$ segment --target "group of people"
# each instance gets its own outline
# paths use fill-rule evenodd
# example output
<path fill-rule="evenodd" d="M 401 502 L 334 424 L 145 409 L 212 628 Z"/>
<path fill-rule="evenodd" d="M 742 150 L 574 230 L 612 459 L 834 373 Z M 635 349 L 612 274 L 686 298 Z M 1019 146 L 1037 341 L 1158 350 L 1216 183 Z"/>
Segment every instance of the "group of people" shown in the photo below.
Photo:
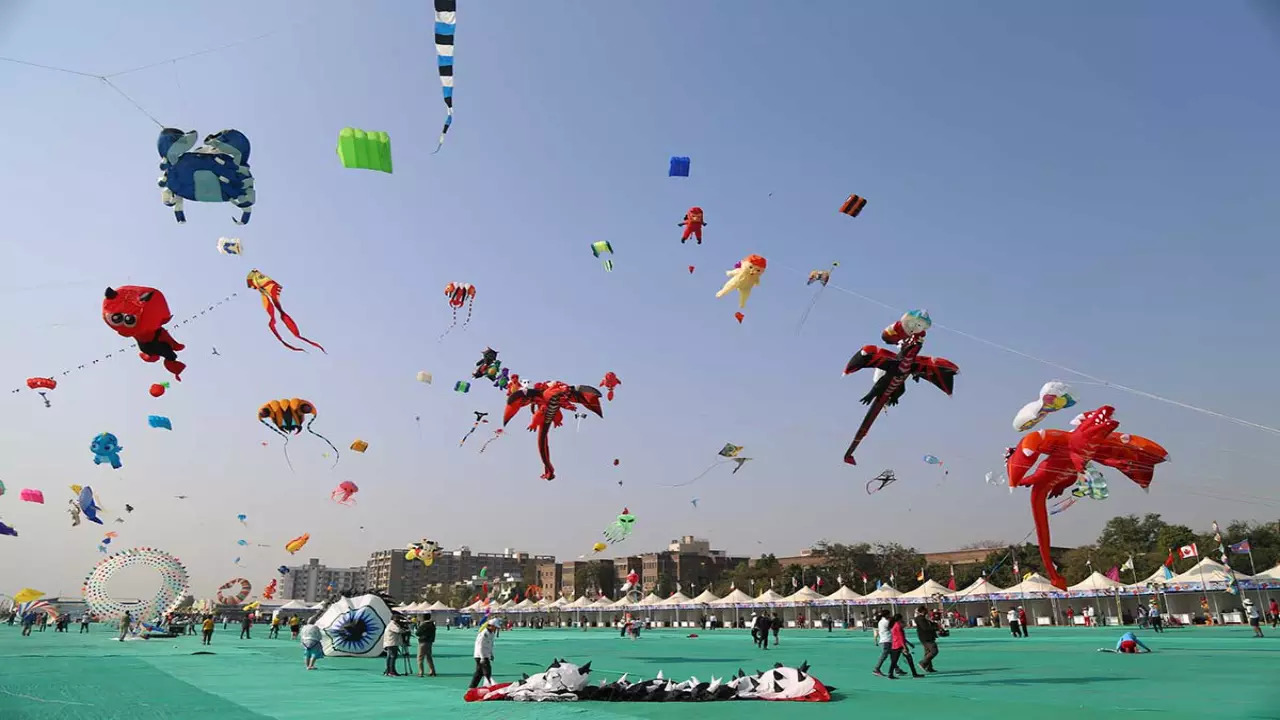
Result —
<path fill-rule="evenodd" d="M 776 611 L 771 614 L 765 613 L 752 613 L 750 628 L 753 640 L 756 646 L 764 650 L 768 648 L 769 633 L 772 631 L 775 646 L 779 645 L 779 633 L 783 622 Z"/>
<path fill-rule="evenodd" d="M 387 626 L 383 638 L 383 647 L 386 659 L 384 676 L 400 676 L 412 673 L 400 673 L 396 666 L 397 658 L 406 657 L 406 665 L 409 665 L 410 637 L 415 635 L 418 642 L 417 660 L 418 677 L 430 676 L 435 678 L 436 672 L 432 650 L 436 638 L 437 628 L 429 612 L 415 625 L 409 623 L 405 616 L 394 612 L 391 621 Z M 488 635 L 489 623 L 486 623 L 479 637 Z M 492 640 L 488 646 L 489 653 L 487 657 L 492 660 Z M 308 669 L 313 669 L 314 663 L 309 660 Z M 481 651 L 479 638 L 477 644 L 477 653 Z M 477 673 L 479 670 L 479 655 L 477 655 Z M 306 648 L 306 637 L 303 643 Z"/>
<path fill-rule="evenodd" d="M 1007 622 L 1012 635 L 1015 637 L 1028 637 L 1028 632 L 1027 628 L 1029 621 L 1026 611 L 1022 606 L 1010 606 L 1007 615 Z"/>
<path fill-rule="evenodd" d="M 918 671 L 911 651 L 916 647 L 907 640 L 905 623 L 901 614 L 891 614 L 889 610 L 883 610 L 879 613 L 874 640 L 881 649 L 881 655 L 873 671 L 874 675 L 895 679 L 904 672 L 898 667 L 899 659 L 905 659 L 913 677 L 921 678 L 926 676 Z M 916 611 L 913 621 L 916 629 L 917 639 L 924 651 L 919 667 L 927 673 L 937 672 L 932 662 L 938 654 L 937 638 L 940 632 L 940 627 L 924 606 L 919 606 Z M 886 659 L 891 660 L 887 677 L 881 670 Z"/>

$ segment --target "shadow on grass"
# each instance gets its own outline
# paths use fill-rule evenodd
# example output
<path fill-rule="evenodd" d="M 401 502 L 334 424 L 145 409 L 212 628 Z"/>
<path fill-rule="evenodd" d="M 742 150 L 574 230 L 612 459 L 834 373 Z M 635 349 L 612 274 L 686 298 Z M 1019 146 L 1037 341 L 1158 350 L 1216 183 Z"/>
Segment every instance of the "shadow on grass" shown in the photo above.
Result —
<path fill-rule="evenodd" d="M 1012 669 L 1005 667 L 997 668 L 970 668 L 959 671 L 940 671 L 934 674 L 934 676 L 943 678 L 989 674 L 996 672 L 1003 672 Z"/>
<path fill-rule="evenodd" d="M 1058 684 L 1062 685 L 1077 684 L 1084 684 L 1096 682 L 1133 682 L 1133 678 L 1105 676 L 1091 677 L 1072 676 L 1052 678 L 1048 677 L 1040 678 L 1007 678 L 976 681 L 971 685 L 1011 685 L 1016 686 L 1025 685 Z"/>

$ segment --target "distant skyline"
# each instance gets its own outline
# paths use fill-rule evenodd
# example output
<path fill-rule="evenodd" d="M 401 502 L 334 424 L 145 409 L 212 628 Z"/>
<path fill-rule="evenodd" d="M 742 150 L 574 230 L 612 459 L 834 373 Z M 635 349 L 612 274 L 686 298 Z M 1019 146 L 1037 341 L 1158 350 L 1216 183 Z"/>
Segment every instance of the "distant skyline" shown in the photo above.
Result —
<path fill-rule="evenodd" d="M 1010 419 L 1051 378 L 1073 383 L 1083 410 L 1113 403 L 1123 431 L 1153 438 L 1171 451 L 1147 494 L 1113 472 L 1106 502 L 1082 502 L 1052 519 L 1054 545 L 1090 543 L 1113 515 L 1154 512 L 1203 532 L 1212 521 L 1280 519 L 1275 433 L 1104 385 L 1063 368 L 1275 429 L 1280 386 L 1268 380 L 1277 354 L 1275 198 L 1280 191 L 1280 96 L 1264 91 L 1280 63 L 1280 42 L 1255 3 L 1140 2 L 1045 5 L 996 0 L 979 13 L 939 0 L 904 5 L 815 0 L 780 21 L 776 3 L 460 3 L 454 123 L 441 151 L 433 155 L 444 115 L 428 3 L 381 3 L 353 25 L 348 4 L 262 1 L 245 25 L 209 24 L 193 13 L 165 14 L 139 2 L 8 3 L 0 17 L 0 55 L 91 76 L 0 61 L 6 147 L 0 190 L 11 204 L 0 231 L 6 258 L 0 373 L 13 389 L 0 422 L 0 518 L 21 536 L 0 538 L 0 575 L 8 585 L 71 593 L 98 560 L 101 532 L 121 533 L 110 548 L 161 547 L 187 562 L 200 598 L 233 576 L 265 585 L 279 565 L 314 555 L 337 567 L 427 537 L 447 547 L 516 548 L 570 559 L 586 553 L 625 506 L 639 519 L 619 554 L 693 533 L 736 555 L 793 554 L 819 540 L 895 542 L 933 552 L 991 538 L 1017 543 L 1031 528 L 1028 493 L 983 482 L 1018 438 Z M 188 202 L 185 226 L 160 202 L 155 122 L 205 134 L 233 126 L 250 137 L 258 198 L 250 225 L 233 225 L 229 206 Z M 874 425 L 851 467 L 840 459 L 860 420 L 871 377 L 840 375 L 849 357 L 907 309 L 924 307 L 937 323 L 923 349 L 960 365 L 953 397 L 918 383 Z M 504 394 L 483 381 L 454 393 L 487 345 L 521 377 L 592 385 L 612 370 L 624 381 L 600 418 L 568 419 L 549 439 L 558 477 L 545 482 L 526 411 L 480 454 L 500 423 Z M 198 317 L 173 329 L 188 367 L 181 383 L 129 352 L 99 317 L 104 287 L 125 284 L 160 287 L 177 318 Z M 244 276 L 255 267 L 282 283 L 284 307 L 329 354 L 281 348 Z M 262 402 L 297 395 L 317 405 L 315 428 L 342 452 L 305 433 L 290 439 L 291 473 L 277 437 L 255 420 Z M 342 169 L 334 149 L 343 126 L 390 133 L 395 174 Z M 751 252 L 769 263 L 738 324 L 734 298 L 714 298 L 728 268 Z M 438 340 L 452 320 L 441 289 L 452 280 L 478 288 L 470 323 Z M 70 484 L 93 486 L 108 524 L 69 523 Z M 92 465 L 89 440 L 104 429 L 121 437 L 123 469 Z M 680 244 L 678 221 L 695 204 L 707 212 L 703 245 Z M 738 474 L 720 466 L 693 482 L 728 441 L 753 458 Z M 46 406 L 23 381 L 70 368 Z M 840 262 L 802 327 L 799 320 L 816 293 L 807 273 Z M 344 479 L 360 485 L 354 507 L 332 503 L 328 493 Z M 863 486 L 886 467 L 901 479 L 873 496 Z M 669 156 L 692 157 L 690 178 L 667 178 Z M 857 219 L 837 212 L 850 192 L 869 200 Z M 598 239 L 612 243 L 612 273 L 589 250 Z M 132 571 L 117 592 L 137 596 L 149 582 Z M 217 254 L 218 237 L 240 238 L 242 257 Z M 142 111 L 93 76 L 145 66 L 111 79 Z M 282 545 L 305 531 L 312 540 L 294 557 Z M 44 506 L 19 501 L 21 488 L 43 489 Z M 148 414 L 171 417 L 172 432 L 147 427 Z M 460 448 L 477 410 L 490 417 Z M 1050 417 L 1044 426 L 1066 428 L 1072 409 Z M 152 399 L 149 384 L 169 380 L 170 390 Z"/>

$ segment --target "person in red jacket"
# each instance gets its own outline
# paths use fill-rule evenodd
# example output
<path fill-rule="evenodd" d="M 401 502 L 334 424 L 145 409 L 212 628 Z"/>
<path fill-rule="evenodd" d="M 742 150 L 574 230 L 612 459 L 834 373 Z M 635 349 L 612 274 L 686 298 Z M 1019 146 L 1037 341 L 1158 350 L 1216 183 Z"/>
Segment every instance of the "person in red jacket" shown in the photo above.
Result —
<path fill-rule="evenodd" d="M 917 671 L 910 651 L 912 646 L 907 640 L 905 634 L 905 628 L 901 614 L 896 614 L 892 617 L 891 636 L 891 644 L 890 667 L 888 675 L 889 679 L 895 679 L 895 673 L 903 674 L 897 665 L 899 658 L 904 656 L 914 678 L 926 677 Z"/>

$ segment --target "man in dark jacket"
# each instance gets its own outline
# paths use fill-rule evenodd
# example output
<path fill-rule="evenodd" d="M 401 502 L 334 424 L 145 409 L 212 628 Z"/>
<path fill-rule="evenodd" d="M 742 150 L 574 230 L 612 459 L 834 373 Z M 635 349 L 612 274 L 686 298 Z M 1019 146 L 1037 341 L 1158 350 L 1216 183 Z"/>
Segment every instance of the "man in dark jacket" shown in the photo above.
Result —
<path fill-rule="evenodd" d="M 938 632 L 938 624 L 929 617 L 926 606 L 918 606 L 914 620 L 918 639 L 924 650 L 924 656 L 920 663 L 920 667 L 929 673 L 936 672 L 933 666 L 933 660 L 938 654 L 937 640 Z"/>
<path fill-rule="evenodd" d="M 419 645 L 417 654 L 419 677 L 424 677 L 424 659 L 432 677 L 436 676 L 432 654 L 432 647 L 436 637 L 436 625 L 428 612 L 417 627 L 416 634 Z"/>

